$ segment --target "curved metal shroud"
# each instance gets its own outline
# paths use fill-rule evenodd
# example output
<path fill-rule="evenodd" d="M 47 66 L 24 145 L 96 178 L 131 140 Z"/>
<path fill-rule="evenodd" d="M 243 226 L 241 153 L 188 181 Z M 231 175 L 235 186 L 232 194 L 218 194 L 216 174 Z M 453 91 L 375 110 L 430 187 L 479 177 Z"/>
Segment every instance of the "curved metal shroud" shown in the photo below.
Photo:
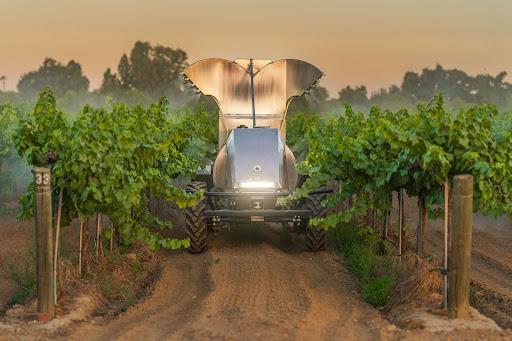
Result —
<path fill-rule="evenodd" d="M 234 61 L 215 58 L 210 58 L 193 63 L 185 70 L 184 77 L 204 95 L 211 96 L 216 100 L 219 108 L 219 147 L 226 142 L 228 132 L 240 125 L 252 126 L 252 108 L 250 86 L 249 59 L 238 59 Z M 254 70 L 254 84 L 256 117 L 258 126 L 265 126 L 280 129 L 281 137 L 285 140 L 285 117 L 288 106 L 292 98 L 300 96 L 309 91 L 324 74 L 313 65 L 306 62 L 294 59 L 284 59 L 273 62 L 269 60 L 253 60 Z"/>

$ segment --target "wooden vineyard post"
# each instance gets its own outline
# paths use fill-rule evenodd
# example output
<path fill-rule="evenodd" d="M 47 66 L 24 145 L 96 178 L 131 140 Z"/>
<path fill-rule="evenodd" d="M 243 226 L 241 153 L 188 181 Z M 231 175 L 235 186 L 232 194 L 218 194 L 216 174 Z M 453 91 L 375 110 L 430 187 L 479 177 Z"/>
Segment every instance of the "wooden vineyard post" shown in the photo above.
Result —
<path fill-rule="evenodd" d="M 51 174 L 49 168 L 36 168 L 33 170 L 35 185 L 35 221 L 36 243 L 36 261 L 37 283 L 37 310 L 43 320 L 53 318 L 55 311 L 54 299 L 53 256 L 52 216 L 51 179 Z"/>
<path fill-rule="evenodd" d="M 457 175 L 453 177 L 452 202 L 452 224 L 451 253 L 449 259 L 448 284 L 448 314 L 449 318 L 456 318 L 467 317 L 469 313 L 470 279 L 471 244 L 472 234 L 473 179 L 472 175 L 463 174 L 465 175 Z"/>
<path fill-rule="evenodd" d="M 89 222 L 88 218 L 80 221 L 80 228 L 79 251 L 79 275 L 81 279 L 84 274 L 88 272 L 88 266 L 89 266 L 88 262 L 89 258 L 88 253 L 89 228 Z"/>
<path fill-rule="evenodd" d="M 102 231 L 101 222 L 102 218 L 100 213 L 97 213 L 96 218 L 96 259 L 98 260 L 101 255 L 102 247 L 101 233 Z"/>
<path fill-rule="evenodd" d="M 447 275 L 448 261 L 448 244 L 449 222 L 450 198 L 450 184 L 448 178 L 444 184 L 444 236 L 443 259 L 443 265 L 442 267 L 443 271 L 441 271 L 443 278 L 443 308 L 447 309 L 448 303 L 448 279 Z"/>
<path fill-rule="evenodd" d="M 64 188 L 61 188 L 59 192 L 58 201 L 57 211 L 56 215 L 55 234 L 56 234 L 55 239 L 54 265 L 54 303 L 57 304 L 57 294 L 58 280 L 59 258 L 60 232 L 61 222 L 62 208 L 63 194 Z"/>
<path fill-rule="evenodd" d="M 403 239 L 404 227 L 403 229 L 404 223 L 404 190 L 403 188 L 399 190 L 399 196 L 398 200 L 399 204 L 399 214 L 398 212 L 399 218 L 399 227 L 398 246 L 398 250 L 399 248 L 398 255 L 400 259 L 401 259 L 403 252 Z"/>
<path fill-rule="evenodd" d="M 389 239 L 388 238 L 389 220 L 391 211 L 387 209 L 383 211 L 384 215 L 384 219 L 382 233 L 382 238 L 385 240 Z"/>
<path fill-rule="evenodd" d="M 426 233 L 427 217 L 427 212 L 425 196 L 421 194 L 418 197 L 418 207 L 419 209 L 418 224 L 416 236 L 417 240 L 417 247 L 416 251 L 418 260 L 424 253 L 424 242 Z"/>
<path fill-rule="evenodd" d="M 114 224 L 112 224 L 111 227 L 112 231 L 110 241 L 110 251 L 113 251 L 114 247 L 114 243 L 115 233 Z"/>

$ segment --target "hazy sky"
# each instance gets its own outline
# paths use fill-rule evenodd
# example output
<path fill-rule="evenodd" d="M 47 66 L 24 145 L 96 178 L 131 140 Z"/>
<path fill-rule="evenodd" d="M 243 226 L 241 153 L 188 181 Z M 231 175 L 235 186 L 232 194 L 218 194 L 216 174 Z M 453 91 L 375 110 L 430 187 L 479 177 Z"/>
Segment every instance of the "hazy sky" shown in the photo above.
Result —
<path fill-rule="evenodd" d="M 116 67 L 122 53 L 129 51 L 137 39 L 184 49 L 189 54 L 189 62 L 209 57 L 237 58 L 248 57 L 271 59 L 294 58 L 306 60 L 319 67 L 326 75 L 322 82 L 334 97 L 338 90 L 347 85 L 365 84 L 372 90 L 400 82 L 405 70 L 421 71 L 423 67 L 433 67 L 437 62 L 448 68 L 457 67 L 472 73 L 496 73 L 504 70 L 512 73 L 512 0 L 435 0 L 421 1 L 401 0 L 317 1 L 289 0 L 232 1 L 224 0 L 207 1 L 139 0 L 0 0 L 0 75 L 7 75 L 7 89 L 14 89 L 21 74 L 38 67 L 47 55 L 65 63 L 72 58 L 80 62 L 93 88 L 97 88 L 107 67 Z"/>

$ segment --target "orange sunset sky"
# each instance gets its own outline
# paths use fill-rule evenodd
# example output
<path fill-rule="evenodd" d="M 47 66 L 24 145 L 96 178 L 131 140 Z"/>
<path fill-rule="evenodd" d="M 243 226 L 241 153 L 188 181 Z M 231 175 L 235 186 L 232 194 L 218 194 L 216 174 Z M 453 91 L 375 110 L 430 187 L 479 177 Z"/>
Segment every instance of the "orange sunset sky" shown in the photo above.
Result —
<path fill-rule="evenodd" d="M 136 39 L 184 49 L 188 53 L 189 62 L 208 57 L 238 58 L 247 57 L 275 59 L 294 58 L 306 60 L 318 66 L 326 75 L 321 84 L 327 87 L 333 97 L 343 86 L 365 84 L 372 90 L 399 83 L 405 71 L 412 70 L 419 72 L 424 67 L 433 67 L 437 62 L 448 68 L 456 67 L 471 73 L 497 73 L 504 70 L 512 73 L 512 0 L 445 0 L 413 1 L 409 0 L 323 1 L 284 0 L 242 1 L 102 0 L 0 0 L 0 76 L 7 76 L 6 89 L 14 89 L 21 74 L 38 67 L 47 55 L 65 63 L 72 58 L 80 62 L 93 90 L 100 85 L 103 73 L 107 67 L 116 67 L 122 53 L 129 52 Z"/>

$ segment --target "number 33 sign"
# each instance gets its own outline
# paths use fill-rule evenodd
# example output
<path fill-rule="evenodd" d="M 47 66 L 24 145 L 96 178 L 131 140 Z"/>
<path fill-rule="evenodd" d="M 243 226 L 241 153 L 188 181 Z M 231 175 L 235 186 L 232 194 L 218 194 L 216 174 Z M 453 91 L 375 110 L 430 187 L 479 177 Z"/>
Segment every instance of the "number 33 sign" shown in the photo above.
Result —
<path fill-rule="evenodd" d="M 50 176 L 48 173 L 43 174 L 39 173 L 37 175 L 36 173 L 35 179 L 36 185 L 43 186 L 49 186 Z"/>

